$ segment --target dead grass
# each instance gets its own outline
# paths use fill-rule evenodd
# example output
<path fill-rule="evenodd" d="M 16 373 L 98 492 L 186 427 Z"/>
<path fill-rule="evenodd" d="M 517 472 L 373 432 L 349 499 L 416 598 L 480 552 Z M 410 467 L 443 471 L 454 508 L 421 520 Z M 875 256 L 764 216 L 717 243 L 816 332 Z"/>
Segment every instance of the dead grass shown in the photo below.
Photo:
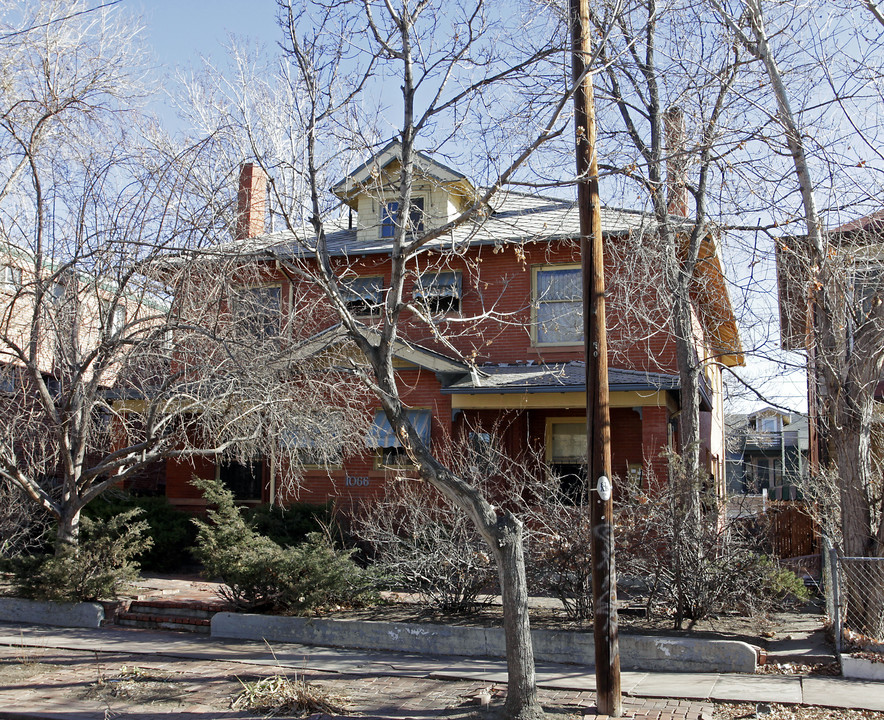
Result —
<path fill-rule="evenodd" d="M 865 710 L 826 708 L 821 707 L 759 703 L 755 704 L 744 703 L 740 704 L 720 703 L 715 705 L 714 720 L 790 720 L 884 720 L 884 713 Z"/>
<path fill-rule="evenodd" d="M 242 690 L 230 706 L 235 710 L 243 710 L 260 713 L 266 717 L 272 717 L 280 715 L 305 715 L 318 712 L 333 715 L 345 714 L 344 699 L 331 694 L 319 686 L 305 681 L 296 676 L 292 679 L 280 674 L 249 682 L 240 681 L 242 685 Z"/>

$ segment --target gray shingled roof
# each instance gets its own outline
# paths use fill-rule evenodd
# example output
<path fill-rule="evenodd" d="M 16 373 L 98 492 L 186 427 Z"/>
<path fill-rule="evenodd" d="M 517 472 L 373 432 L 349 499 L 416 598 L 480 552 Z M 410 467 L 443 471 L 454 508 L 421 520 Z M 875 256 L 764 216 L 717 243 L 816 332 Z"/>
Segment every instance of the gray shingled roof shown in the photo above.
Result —
<path fill-rule="evenodd" d="M 491 366 L 486 365 L 478 367 L 478 372 L 462 379 L 441 391 L 452 394 L 560 392 L 565 391 L 585 391 L 585 363 L 581 361 L 538 365 L 506 364 Z M 608 368 L 609 391 L 638 391 L 677 390 L 679 386 L 679 376 L 631 370 Z"/>
<path fill-rule="evenodd" d="M 510 191 L 497 195 L 491 202 L 492 212 L 489 216 L 460 226 L 453 232 L 429 242 L 425 247 L 429 249 L 444 250 L 472 245 L 488 245 L 532 241 L 547 242 L 579 237 L 579 217 L 576 201 Z M 334 256 L 352 256 L 390 253 L 393 240 L 379 238 L 366 242 L 358 243 L 356 229 L 347 227 L 341 220 L 326 221 L 326 238 L 330 254 Z M 253 252 L 268 251 L 279 257 L 311 253 L 313 230 L 306 226 L 303 233 L 278 232 L 239 242 L 239 249 Z M 637 211 L 602 207 L 602 227 L 605 235 L 621 235 L 642 229 L 649 230 L 654 226 L 651 216 Z"/>

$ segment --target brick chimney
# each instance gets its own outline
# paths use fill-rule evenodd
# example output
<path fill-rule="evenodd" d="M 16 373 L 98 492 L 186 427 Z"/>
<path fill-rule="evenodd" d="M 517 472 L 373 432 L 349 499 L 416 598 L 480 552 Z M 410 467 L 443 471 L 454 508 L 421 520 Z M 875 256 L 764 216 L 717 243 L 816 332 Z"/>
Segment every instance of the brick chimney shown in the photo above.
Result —
<path fill-rule="evenodd" d="M 688 192 L 686 187 L 687 171 L 687 158 L 685 150 L 686 133 L 683 110 L 677 106 L 672 106 L 666 111 L 664 120 L 666 137 L 668 213 L 686 218 L 688 214 Z"/>
<path fill-rule="evenodd" d="M 265 232 L 265 221 L 267 209 L 267 176 L 260 166 L 253 163 L 244 163 L 241 168 L 239 178 L 237 214 L 235 237 L 238 241 L 259 236 Z"/>

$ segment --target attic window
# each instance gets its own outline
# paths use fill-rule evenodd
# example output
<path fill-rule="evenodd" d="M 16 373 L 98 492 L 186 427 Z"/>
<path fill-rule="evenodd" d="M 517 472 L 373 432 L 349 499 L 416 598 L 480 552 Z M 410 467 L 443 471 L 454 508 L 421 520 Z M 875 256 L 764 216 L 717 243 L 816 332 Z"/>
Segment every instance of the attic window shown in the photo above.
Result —
<path fill-rule="evenodd" d="M 452 312 L 460 312 L 461 308 L 462 286 L 462 277 L 460 273 L 448 271 L 435 274 L 421 275 L 414 289 L 414 299 L 425 305 L 430 313 L 437 314 Z"/>
<path fill-rule="evenodd" d="M 393 238 L 395 235 L 397 217 L 399 209 L 399 201 L 392 201 L 382 205 L 381 211 L 380 234 L 380 238 Z M 424 198 L 417 197 L 411 199 L 411 209 L 408 220 L 407 233 L 412 234 L 424 232 Z"/>

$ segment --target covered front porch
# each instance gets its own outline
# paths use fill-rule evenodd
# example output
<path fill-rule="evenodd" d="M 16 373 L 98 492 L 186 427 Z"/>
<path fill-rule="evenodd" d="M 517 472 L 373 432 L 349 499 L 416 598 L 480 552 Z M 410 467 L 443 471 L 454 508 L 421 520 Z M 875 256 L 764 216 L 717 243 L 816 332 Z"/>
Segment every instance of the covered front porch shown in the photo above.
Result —
<path fill-rule="evenodd" d="M 454 425 L 491 430 L 503 445 L 503 450 L 515 456 L 528 448 L 542 451 L 543 459 L 558 472 L 564 493 L 569 494 L 573 485 L 581 482 L 585 457 L 586 415 L 585 366 L 582 361 L 543 365 L 507 365 L 487 366 L 442 390 L 443 394 L 450 394 Z M 667 476 L 664 450 L 672 443 L 678 406 L 678 376 L 610 368 L 609 379 L 612 450 L 612 472 L 616 478 L 647 490 L 664 481 Z"/>

